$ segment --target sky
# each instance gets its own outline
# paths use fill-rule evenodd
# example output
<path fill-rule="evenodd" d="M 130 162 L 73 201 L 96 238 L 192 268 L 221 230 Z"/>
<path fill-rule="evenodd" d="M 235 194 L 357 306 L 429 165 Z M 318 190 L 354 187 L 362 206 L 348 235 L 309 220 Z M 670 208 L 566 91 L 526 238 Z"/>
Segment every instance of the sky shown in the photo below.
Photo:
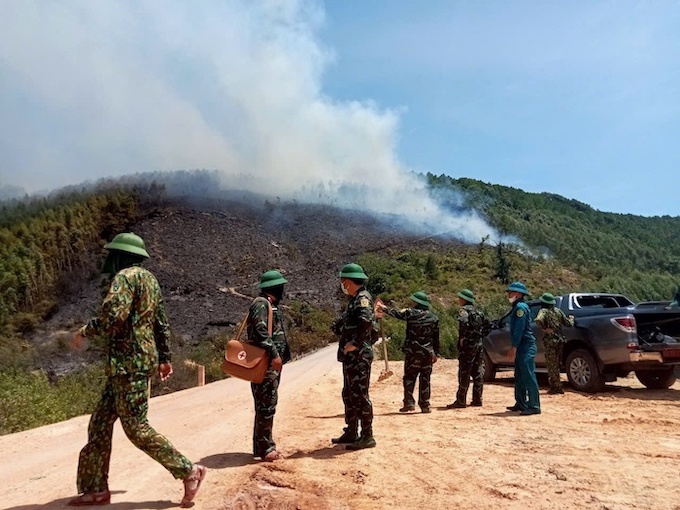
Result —
<path fill-rule="evenodd" d="M 680 165 L 680 1 L 580 1 L 363 0 L 359 2 L 308 0 L 140 0 L 62 0 L 1 0 L 0 17 L 0 187 L 18 186 L 32 193 L 99 178 L 140 172 L 203 168 L 221 170 L 226 188 L 235 186 L 313 201 L 350 201 L 368 209 L 420 218 L 472 240 L 494 232 L 476 215 L 451 216 L 432 201 L 413 172 L 472 178 L 534 192 L 551 192 L 581 201 L 603 211 L 648 215 L 680 215 L 676 170 Z"/>

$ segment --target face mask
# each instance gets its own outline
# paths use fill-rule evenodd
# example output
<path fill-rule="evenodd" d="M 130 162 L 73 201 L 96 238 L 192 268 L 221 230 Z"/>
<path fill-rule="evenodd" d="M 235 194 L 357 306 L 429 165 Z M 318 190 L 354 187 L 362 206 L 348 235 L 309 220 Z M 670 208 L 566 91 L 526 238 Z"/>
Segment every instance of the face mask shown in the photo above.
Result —
<path fill-rule="evenodd" d="M 510 304 L 514 304 L 515 300 L 515 298 L 511 296 L 508 297 L 508 301 Z"/>
<path fill-rule="evenodd" d="M 343 294 L 348 295 L 349 295 L 349 291 L 342 282 L 340 284 Z"/>

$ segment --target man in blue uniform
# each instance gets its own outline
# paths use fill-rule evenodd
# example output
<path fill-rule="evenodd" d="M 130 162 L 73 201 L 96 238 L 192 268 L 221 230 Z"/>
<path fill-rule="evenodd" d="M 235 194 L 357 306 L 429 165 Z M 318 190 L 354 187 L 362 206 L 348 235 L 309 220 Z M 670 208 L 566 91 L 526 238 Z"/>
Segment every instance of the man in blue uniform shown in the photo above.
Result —
<path fill-rule="evenodd" d="M 515 358 L 515 404 L 507 409 L 513 411 L 518 411 L 523 415 L 540 414 L 539 388 L 535 373 L 536 340 L 531 329 L 530 307 L 524 302 L 524 297 L 530 293 L 522 282 L 517 281 L 510 284 L 507 289 L 508 299 L 513 308 L 510 313 L 511 349 L 510 354 Z"/>

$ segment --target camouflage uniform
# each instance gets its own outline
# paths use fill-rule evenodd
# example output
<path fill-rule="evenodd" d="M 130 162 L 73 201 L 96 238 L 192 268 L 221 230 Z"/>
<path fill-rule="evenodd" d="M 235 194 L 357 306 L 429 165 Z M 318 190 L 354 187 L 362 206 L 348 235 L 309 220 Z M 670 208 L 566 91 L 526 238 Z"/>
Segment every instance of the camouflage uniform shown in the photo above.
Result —
<path fill-rule="evenodd" d="M 550 390 L 553 393 L 562 393 L 563 391 L 560 376 L 560 368 L 562 356 L 562 351 L 565 340 L 562 330 L 562 326 L 573 326 L 574 322 L 572 318 L 568 318 L 560 309 L 553 306 L 541 308 L 535 320 L 535 321 L 544 331 L 543 341 L 545 353 L 546 364 L 548 371 Z"/>
<path fill-rule="evenodd" d="M 372 427 L 373 413 L 372 405 L 369 395 L 369 387 L 371 368 L 373 357 L 372 337 L 375 327 L 373 301 L 369 292 L 363 286 L 350 300 L 345 311 L 335 320 L 331 329 L 340 336 L 338 351 L 338 360 L 343 363 L 343 384 L 342 397 L 345 410 L 346 434 L 357 436 L 359 421 L 362 429 L 361 436 L 367 438 L 372 437 L 373 433 Z M 345 345 L 352 343 L 358 349 L 344 354 Z"/>
<path fill-rule="evenodd" d="M 148 404 L 148 380 L 159 364 L 170 362 L 170 333 L 160 287 L 152 273 L 141 267 L 133 266 L 120 270 L 114 277 L 103 303 L 99 317 L 93 319 L 79 331 L 84 336 L 100 336 L 108 338 L 108 348 L 107 381 L 101 398 L 91 416 L 88 429 L 88 443 L 80 452 L 77 483 L 79 493 L 103 492 L 108 490 L 108 475 L 111 452 L 113 425 L 120 418 L 123 429 L 132 443 L 162 465 L 177 479 L 184 479 L 192 472 L 193 464 L 175 449 L 168 439 L 156 432 L 150 425 L 147 418 Z"/>
<path fill-rule="evenodd" d="M 254 400 L 255 413 L 253 435 L 253 456 L 264 459 L 269 452 L 276 450 L 276 445 L 272 437 L 274 417 L 278 399 L 278 389 L 281 373 L 269 366 L 262 384 L 251 383 L 251 388 Z M 269 306 L 267 298 L 261 296 L 254 299 L 250 307 L 247 322 L 247 332 L 249 343 L 265 349 L 270 361 L 280 356 L 284 364 L 291 360 L 291 355 L 283 324 L 283 317 L 282 312 L 274 306 L 273 313 L 272 336 L 269 338 L 268 327 L 268 320 Z"/>
<path fill-rule="evenodd" d="M 439 355 L 439 319 L 432 311 L 415 308 L 408 308 L 401 310 L 386 308 L 385 313 L 398 319 L 406 321 L 406 335 L 404 344 L 402 349 L 405 355 L 403 383 L 404 389 L 404 408 L 416 406 L 413 394 L 416 382 L 420 377 L 418 406 L 422 409 L 429 409 L 431 388 L 430 383 L 433 365 L 433 359 Z"/>
<path fill-rule="evenodd" d="M 459 330 L 458 353 L 459 367 L 458 374 L 459 386 L 456 401 L 459 405 L 466 405 L 467 394 L 471 376 L 473 381 L 472 405 L 482 405 L 484 362 L 482 341 L 490 329 L 489 324 L 483 313 L 472 304 L 466 304 L 460 308 L 458 316 Z"/>

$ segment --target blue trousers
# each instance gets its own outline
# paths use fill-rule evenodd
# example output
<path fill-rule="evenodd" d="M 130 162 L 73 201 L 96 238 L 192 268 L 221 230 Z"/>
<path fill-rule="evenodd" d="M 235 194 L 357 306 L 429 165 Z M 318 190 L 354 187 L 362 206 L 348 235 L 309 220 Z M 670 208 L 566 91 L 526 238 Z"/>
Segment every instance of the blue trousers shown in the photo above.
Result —
<path fill-rule="evenodd" d="M 515 360 L 515 395 L 516 405 L 522 410 L 528 409 L 535 410 L 540 410 L 539 388 L 535 373 L 535 364 L 536 344 L 533 342 L 526 344 L 521 344 L 517 349 Z"/>

